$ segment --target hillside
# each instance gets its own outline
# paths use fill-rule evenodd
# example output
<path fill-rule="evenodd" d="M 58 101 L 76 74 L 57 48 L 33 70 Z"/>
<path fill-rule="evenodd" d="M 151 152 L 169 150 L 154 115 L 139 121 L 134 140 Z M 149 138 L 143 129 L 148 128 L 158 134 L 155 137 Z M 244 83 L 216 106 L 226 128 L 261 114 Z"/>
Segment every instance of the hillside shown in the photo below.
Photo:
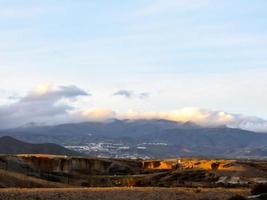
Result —
<path fill-rule="evenodd" d="M 106 122 L 88 122 L 72 124 L 65 124 L 50 126 L 40 126 L 22 127 L 14 129 L 4 130 L 0 131 L 0 135 L 8 135 L 26 141 L 34 143 L 54 143 L 62 145 L 70 149 L 82 152 L 88 155 L 93 156 L 132 158 L 138 157 L 145 158 L 161 158 L 183 156 L 205 156 L 235 158 L 267 158 L 267 134 L 254 132 L 238 129 L 234 129 L 226 127 L 202 127 L 190 122 L 185 123 L 181 123 L 165 120 L 113 120 Z"/>
<path fill-rule="evenodd" d="M 205 159 L 180 158 L 174 159 L 150 160 L 100 158 L 51 155 L 33 154 L 18 155 L 0 155 L 0 187 L 30 187 L 31 184 L 35 184 L 35 187 L 42 187 L 46 184 L 57 183 L 66 184 L 72 187 L 77 187 L 81 186 L 88 187 L 123 187 L 127 186 L 152 187 L 194 187 L 198 186 L 205 187 L 218 187 L 223 186 L 248 187 L 253 184 L 267 181 L 267 161 L 261 161 Z M 50 182 L 42 182 L 41 179 Z"/>
<path fill-rule="evenodd" d="M 22 155 L 0 155 L 0 199 L 78 199 L 109 199 L 112 197 L 116 199 L 186 199 L 190 200 L 195 199 L 220 199 L 225 200 L 236 194 L 248 196 L 251 187 L 259 183 L 266 183 L 267 179 L 267 161 L 203 159 L 183 158 L 155 160 L 98 158 L 83 157 L 33 154 L 24 154 Z M 46 187 L 50 189 L 42 189 Z"/>
<path fill-rule="evenodd" d="M 50 143 L 36 144 L 34 144 L 23 142 L 8 136 L 5 136 L 0 138 L 0 154 L 45 154 L 64 155 L 79 155 L 78 153 L 67 149 L 59 145 Z"/>

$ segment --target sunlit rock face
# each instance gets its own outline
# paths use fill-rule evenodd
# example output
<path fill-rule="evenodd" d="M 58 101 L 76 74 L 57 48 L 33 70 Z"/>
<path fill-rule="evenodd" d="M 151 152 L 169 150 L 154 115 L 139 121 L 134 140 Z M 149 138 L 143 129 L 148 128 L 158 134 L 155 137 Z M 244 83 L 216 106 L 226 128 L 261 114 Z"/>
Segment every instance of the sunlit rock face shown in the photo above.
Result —
<path fill-rule="evenodd" d="M 38 170 L 46 172 L 55 172 L 76 174 L 77 173 L 95 175 L 121 174 L 131 174 L 135 171 L 139 171 L 141 166 L 139 162 L 126 160 L 117 160 L 109 159 L 93 158 L 71 157 L 58 156 L 30 155 L 20 155 L 17 159 L 21 160 L 32 168 Z"/>
<path fill-rule="evenodd" d="M 234 160 L 218 160 L 212 159 L 208 160 L 202 159 L 196 159 L 182 158 L 180 159 L 176 159 L 156 160 L 146 160 L 142 161 L 142 169 L 155 170 L 161 170 L 182 169 L 193 169 L 212 170 L 216 170 L 220 171 L 221 170 L 225 171 L 230 170 L 241 171 L 243 170 L 242 166 L 236 165 L 236 161 Z"/>
<path fill-rule="evenodd" d="M 180 162 L 181 168 L 186 169 L 194 169 L 213 170 L 221 170 L 225 171 L 230 170 L 241 171 L 243 170 L 241 166 L 237 165 L 235 160 L 218 160 L 212 159 L 208 160 L 200 159 L 189 159 L 183 158 L 185 159 L 181 159 Z"/>
<path fill-rule="evenodd" d="M 162 170 L 191 169 L 211 170 L 222 171 L 227 171 L 231 170 L 238 171 L 243 171 L 244 169 L 241 165 L 237 165 L 235 160 L 214 160 L 192 159 L 188 159 L 184 158 L 180 159 L 152 160 L 135 160 L 119 159 L 97 158 L 73 157 L 62 156 L 40 155 L 35 155 L 25 154 L 27 155 L 10 156 L 6 156 L 0 159 L 8 160 L 1 162 L 4 168 L 6 162 L 13 163 L 8 166 L 24 166 L 24 169 L 28 169 L 30 170 L 56 173 L 75 174 L 100 175 L 117 175 L 138 174 L 142 172 L 147 170 L 152 171 Z"/>
<path fill-rule="evenodd" d="M 215 170 L 243 170 L 234 165 L 235 161 L 231 160 L 212 160 L 190 159 L 177 159 L 155 160 L 118 160 L 114 159 L 94 158 L 72 157 L 41 155 L 21 155 L 17 158 L 20 159 L 31 167 L 38 170 L 50 172 L 75 173 L 89 174 L 93 175 L 110 174 L 131 174 L 145 170 L 161 170 L 184 169 L 192 169 Z"/>
<path fill-rule="evenodd" d="M 168 170 L 172 169 L 179 168 L 180 164 L 180 160 L 176 159 L 171 159 L 173 160 L 147 160 L 142 162 L 142 167 L 143 169 L 156 170 Z"/>
<path fill-rule="evenodd" d="M 66 184 L 74 186 L 97 187 L 128 186 L 153 186 L 157 187 L 162 186 L 166 187 L 193 186 L 208 186 L 247 185 L 250 181 L 254 182 L 260 178 L 267 177 L 267 162 L 251 161 L 222 160 L 214 159 L 199 159 L 187 158 L 158 160 L 124 159 L 96 158 L 76 157 L 61 156 L 51 155 L 26 154 L 22 155 L 0 155 L 0 171 L 23 174 L 29 177 L 36 177 L 44 180 Z"/>

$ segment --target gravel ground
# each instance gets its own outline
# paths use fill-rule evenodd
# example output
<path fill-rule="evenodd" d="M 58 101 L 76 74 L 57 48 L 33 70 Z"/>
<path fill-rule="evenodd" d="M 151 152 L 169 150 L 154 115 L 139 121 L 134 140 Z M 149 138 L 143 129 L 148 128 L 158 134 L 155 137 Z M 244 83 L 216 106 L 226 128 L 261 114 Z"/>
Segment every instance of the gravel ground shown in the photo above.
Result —
<path fill-rule="evenodd" d="M 246 195 L 250 194 L 248 189 L 236 189 L 214 188 L 210 189 L 206 188 L 193 189 L 187 188 L 37 188 L 31 189 L 5 188 L 0 190 L 0 200 L 14 200 L 18 199 L 27 200 L 69 200 L 131 200 L 225 200 L 230 197 L 236 194 Z"/>

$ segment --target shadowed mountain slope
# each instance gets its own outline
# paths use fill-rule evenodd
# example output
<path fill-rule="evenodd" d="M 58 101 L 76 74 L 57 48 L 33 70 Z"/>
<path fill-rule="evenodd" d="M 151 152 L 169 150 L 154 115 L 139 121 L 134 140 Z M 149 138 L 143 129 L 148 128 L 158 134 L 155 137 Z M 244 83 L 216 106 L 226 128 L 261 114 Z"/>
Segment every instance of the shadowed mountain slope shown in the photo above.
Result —
<path fill-rule="evenodd" d="M 79 146 L 83 148 L 80 152 L 93 156 L 116 157 L 129 157 L 133 156 L 140 157 L 151 157 L 158 158 L 184 156 L 202 156 L 229 157 L 233 158 L 242 157 L 267 157 L 267 134 L 225 127 L 202 127 L 190 122 L 184 123 L 178 123 L 173 121 L 163 120 L 111 120 L 107 122 L 88 122 L 47 126 L 40 126 L 22 127 L 14 129 L 4 130 L 0 131 L 0 135 L 8 135 L 24 141 L 28 141 L 34 143 L 53 143 L 71 147 L 74 149 Z"/>
<path fill-rule="evenodd" d="M 5 136 L 0 138 L 0 154 L 45 154 L 64 155 L 79 155 L 79 153 L 70 150 L 63 147 L 59 145 L 50 143 L 38 144 L 34 144 L 23 142 L 21 141 L 8 136 Z"/>

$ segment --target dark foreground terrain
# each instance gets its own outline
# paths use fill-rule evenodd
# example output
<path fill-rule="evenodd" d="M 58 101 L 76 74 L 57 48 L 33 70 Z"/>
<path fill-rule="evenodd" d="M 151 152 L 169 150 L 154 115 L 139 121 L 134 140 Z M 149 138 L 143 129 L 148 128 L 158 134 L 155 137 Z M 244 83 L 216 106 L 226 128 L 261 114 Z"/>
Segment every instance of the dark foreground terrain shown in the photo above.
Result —
<path fill-rule="evenodd" d="M 237 194 L 242 195 L 248 195 L 248 189 L 243 188 L 241 189 L 229 189 L 219 188 L 207 189 L 177 188 L 123 188 L 114 187 L 110 188 L 79 188 L 37 189 L 0 189 L 0 199 L 3 200 L 24 199 L 31 200 L 40 200 L 55 199 L 70 200 L 74 199 L 85 200 L 89 199 L 94 200 L 111 200 L 109 199 L 119 200 L 174 200 L 225 200 Z"/>
<path fill-rule="evenodd" d="M 62 199 L 117 199 L 144 199 L 164 199 L 169 200 L 174 199 L 195 200 L 226 200 L 235 195 L 249 196 L 251 189 L 258 184 L 267 183 L 267 161 L 253 160 L 231 160 L 213 159 L 185 158 L 154 160 L 130 159 L 94 158 L 71 156 L 48 155 L 44 154 L 20 154 L 18 155 L 0 155 L 0 199 Z M 263 193 L 267 192 L 264 188 Z"/>
<path fill-rule="evenodd" d="M 25 187 L 29 188 L 38 187 L 130 187 L 134 186 L 137 187 L 249 187 L 255 184 L 267 182 L 267 161 L 247 160 L 233 160 L 211 159 L 189 158 L 166 159 L 158 160 L 126 159 L 96 158 L 66 156 L 39 154 L 20 154 L 18 155 L 0 155 L 0 187 L 4 188 L 17 187 Z"/>

